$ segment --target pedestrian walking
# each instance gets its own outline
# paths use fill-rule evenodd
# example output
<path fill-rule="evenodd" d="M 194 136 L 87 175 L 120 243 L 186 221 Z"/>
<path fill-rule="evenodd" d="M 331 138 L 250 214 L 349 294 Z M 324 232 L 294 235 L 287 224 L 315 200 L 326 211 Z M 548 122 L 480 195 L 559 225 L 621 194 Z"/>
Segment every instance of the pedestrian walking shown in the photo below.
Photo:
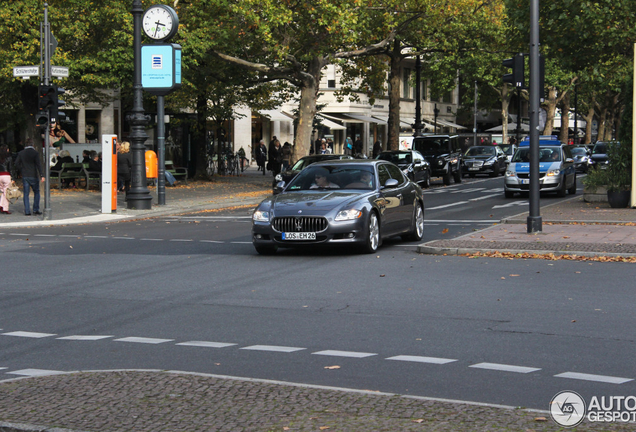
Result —
<path fill-rule="evenodd" d="M 285 142 L 283 146 L 282 147 L 282 170 L 286 171 L 290 166 L 291 162 L 291 156 L 292 150 L 291 145 L 289 142 Z"/>
<path fill-rule="evenodd" d="M 132 161 L 130 151 L 130 144 L 126 141 L 120 142 L 117 147 L 117 185 L 118 191 L 123 191 L 127 194 L 130 188 Z"/>
<path fill-rule="evenodd" d="M 267 148 L 264 142 L 264 140 L 260 140 L 259 144 L 256 149 L 256 155 L 255 155 L 258 167 L 260 167 L 258 169 L 262 171 L 265 176 L 267 157 Z"/>
<path fill-rule="evenodd" d="M 279 140 L 275 140 L 273 147 L 271 148 L 268 156 L 269 162 L 270 167 L 273 174 L 275 176 L 280 173 L 282 164 L 282 148 Z"/>
<path fill-rule="evenodd" d="M 40 158 L 38 151 L 34 148 L 32 139 L 28 137 L 24 150 L 20 151 L 16 159 L 16 165 L 21 173 L 23 184 L 23 202 L 25 215 L 41 215 L 40 208 L 40 183 L 45 181 L 45 179 Z M 34 195 L 32 213 L 29 199 L 30 189 L 33 189 Z"/>
<path fill-rule="evenodd" d="M 9 210 L 9 202 L 5 195 L 6 189 L 11 185 L 12 181 L 10 171 L 11 173 L 11 155 L 7 146 L 2 144 L 0 147 L 0 191 L 2 194 L 0 197 L 0 213 L 7 214 L 12 214 Z"/>

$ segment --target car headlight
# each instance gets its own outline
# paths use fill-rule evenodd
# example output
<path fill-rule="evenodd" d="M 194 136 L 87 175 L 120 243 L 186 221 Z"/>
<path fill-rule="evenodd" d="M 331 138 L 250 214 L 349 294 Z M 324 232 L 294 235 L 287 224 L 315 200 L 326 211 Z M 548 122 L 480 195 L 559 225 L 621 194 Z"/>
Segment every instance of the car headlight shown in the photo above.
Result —
<path fill-rule="evenodd" d="M 507 170 L 505 174 L 506 177 L 516 177 L 516 173 L 515 171 Z"/>
<path fill-rule="evenodd" d="M 265 222 L 269 222 L 270 218 L 270 212 L 267 211 L 257 210 L 253 213 L 253 219 L 254 221 Z"/>
<path fill-rule="evenodd" d="M 283 181 L 282 175 L 281 174 L 277 174 L 275 177 L 275 180 L 278 184 L 278 182 Z"/>
<path fill-rule="evenodd" d="M 560 175 L 560 169 L 552 169 L 547 171 L 546 176 L 556 176 Z"/>
<path fill-rule="evenodd" d="M 362 215 L 362 211 L 353 209 L 346 209 L 348 210 L 343 210 L 339 211 L 335 218 L 335 221 L 342 221 L 353 220 L 361 217 Z"/>
<path fill-rule="evenodd" d="M 443 166 L 445 163 L 445 161 L 441 159 L 437 161 L 438 166 Z"/>
<path fill-rule="evenodd" d="M 485 167 L 486 166 L 488 166 L 493 165 L 494 161 L 495 160 L 490 159 L 484 162 Z"/>

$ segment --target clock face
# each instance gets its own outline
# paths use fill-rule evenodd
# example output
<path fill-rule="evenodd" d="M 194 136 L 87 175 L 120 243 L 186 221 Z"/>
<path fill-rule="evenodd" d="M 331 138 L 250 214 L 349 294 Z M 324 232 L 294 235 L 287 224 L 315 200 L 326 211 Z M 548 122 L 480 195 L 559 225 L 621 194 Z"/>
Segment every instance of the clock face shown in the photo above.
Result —
<path fill-rule="evenodd" d="M 142 18 L 142 27 L 145 34 L 150 38 L 156 40 L 161 40 L 166 39 L 174 35 L 178 27 L 178 19 L 175 11 L 168 6 L 162 5 L 155 5 L 147 9 Z"/>

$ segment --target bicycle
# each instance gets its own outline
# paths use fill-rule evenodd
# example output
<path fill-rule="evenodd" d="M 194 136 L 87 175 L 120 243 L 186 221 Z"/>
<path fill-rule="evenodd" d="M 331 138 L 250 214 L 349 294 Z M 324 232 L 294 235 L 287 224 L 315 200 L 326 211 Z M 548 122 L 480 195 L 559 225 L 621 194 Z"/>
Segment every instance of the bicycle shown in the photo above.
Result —
<path fill-rule="evenodd" d="M 233 175 L 236 171 L 236 159 L 234 154 L 230 153 L 229 152 L 226 156 L 227 160 L 227 172 L 229 175 Z"/>
<path fill-rule="evenodd" d="M 217 157 L 214 155 L 207 154 L 206 157 L 207 164 L 206 167 L 206 173 L 209 179 L 213 179 L 212 178 L 215 172 L 215 166 Z"/>
<path fill-rule="evenodd" d="M 226 157 L 223 155 L 219 155 L 221 156 L 217 158 L 217 171 L 219 175 L 225 175 L 227 171 Z"/>

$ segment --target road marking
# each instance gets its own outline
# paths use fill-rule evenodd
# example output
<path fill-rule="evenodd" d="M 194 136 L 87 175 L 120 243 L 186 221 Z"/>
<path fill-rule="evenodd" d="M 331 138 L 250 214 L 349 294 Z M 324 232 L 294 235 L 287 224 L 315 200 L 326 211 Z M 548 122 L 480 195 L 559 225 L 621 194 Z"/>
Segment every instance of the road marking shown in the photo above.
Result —
<path fill-rule="evenodd" d="M 29 234 L 17 233 L 11 233 L 8 235 L 13 236 L 29 236 Z"/>
<path fill-rule="evenodd" d="M 279 352 L 284 352 L 289 353 L 298 351 L 307 349 L 306 348 L 290 347 L 282 346 L 260 345 L 252 345 L 254 346 L 243 347 L 239 349 L 248 350 L 262 351 Z"/>
<path fill-rule="evenodd" d="M 175 339 L 163 339 L 155 338 L 135 337 L 125 337 L 127 338 L 114 339 L 114 341 L 127 342 L 135 343 L 156 344 L 164 343 L 173 341 Z"/>
<path fill-rule="evenodd" d="M 112 335 L 72 335 L 70 336 L 60 337 L 55 339 L 62 340 L 68 340 L 89 341 L 93 341 L 115 337 Z"/>
<path fill-rule="evenodd" d="M 59 235 L 59 237 L 64 238 L 80 238 L 83 236 L 73 235 Z"/>
<path fill-rule="evenodd" d="M 633 379 L 600 375 L 589 374 L 572 372 L 566 372 L 560 374 L 554 375 L 555 377 L 582 380 L 588 381 L 601 382 L 613 384 L 622 384 L 633 380 Z"/>
<path fill-rule="evenodd" d="M 43 237 L 54 237 L 57 235 L 49 234 L 34 234 L 34 236 Z"/>
<path fill-rule="evenodd" d="M 106 239 L 110 237 L 106 236 L 83 236 L 86 238 L 101 238 Z"/>
<path fill-rule="evenodd" d="M 222 220 L 243 219 L 250 219 L 253 217 L 250 215 L 248 216 L 195 216 L 188 216 L 174 217 L 177 219 L 218 219 Z"/>
<path fill-rule="evenodd" d="M 222 343 L 218 342 L 198 341 L 190 341 L 186 342 L 178 343 L 175 345 L 184 346 L 204 347 L 215 348 L 221 348 L 238 345 L 235 343 Z"/>
<path fill-rule="evenodd" d="M 238 242 L 234 241 L 236 242 L 228 242 L 231 244 L 252 244 L 252 242 Z"/>
<path fill-rule="evenodd" d="M 490 363 L 481 363 L 472 365 L 468 366 L 474 368 L 478 368 L 482 369 L 503 371 L 519 373 L 529 373 L 541 370 L 541 368 L 526 367 L 513 365 Z"/>
<path fill-rule="evenodd" d="M 165 239 L 149 238 L 144 238 L 140 239 L 140 241 L 162 241 Z"/>
<path fill-rule="evenodd" d="M 349 351 L 329 350 L 325 350 L 323 351 L 313 352 L 312 354 L 316 355 L 333 356 L 344 357 L 359 358 L 363 358 L 377 355 L 376 353 L 356 352 Z"/>
<path fill-rule="evenodd" d="M 444 223 L 475 223 L 479 224 L 490 223 L 496 223 L 500 222 L 499 220 L 495 220 L 489 219 L 491 220 L 426 220 L 425 223 L 429 223 L 432 222 L 437 224 Z"/>
<path fill-rule="evenodd" d="M 455 206 L 460 205 L 466 204 L 469 202 L 467 201 L 461 201 L 457 202 L 430 208 L 426 208 L 426 210 L 430 211 L 431 210 L 441 209 Z"/>
<path fill-rule="evenodd" d="M 31 338 L 42 338 L 54 336 L 57 334 L 39 333 L 35 332 L 15 331 L 16 332 L 3 333 L 3 335 L 10 336 L 22 337 Z"/>
<path fill-rule="evenodd" d="M 481 191 L 485 190 L 487 188 L 468 188 L 466 189 L 457 190 L 452 192 L 450 193 L 469 193 Z"/>
<path fill-rule="evenodd" d="M 191 242 L 194 240 L 190 239 L 171 239 L 168 241 L 175 242 Z"/>
<path fill-rule="evenodd" d="M 9 369 L 7 367 L 0 367 L 0 371 L 1 370 Z"/>
<path fill-rule="evenodd" d="M 428 363 L 437 364 L 445 364 L 458 361 L 455 359 L 439 358 L 433 357 L 419 356 L 401 355 L 391 357 L 385 359 L 387 360 L 392 360 L 412 362 Z"/>
<path fill-rule="evenodd" d="M 199 240 L 199 242 L 216 243 L 220 243 L 218 244 L 226 243 L 223 241 L 207 240 Z"/>
<path fill-rule="evenodd" d="M 529 205 L 529 201 L 514 201 L 507 204 L 493 206 L 492 209 L 503 208 L 505 208 L 517 206 L 525 206 Z"/>
<path fill-rule="evenodd" d="M 67 372 L 61 371 L 52 370 L 36 369 L 24 369 L 11 372 L 5 372 L 8 374 L 28 376 L 33 377 L 42 376 L 55 375 L 64 374 Z"/>
<path fill-rule="evenodd" d="M 114 239 L 122 239 L 129 240 L 133 240 L 136 238 L 130 237 L 111 237 Z"/>
<path fill-rule="evenodd" d="M 468 200 L 471 202 L 473 202 L 478 201 L 495 197 L 499 197 L 501 195 L 499 194 L 494 194 L 490 195 L 486 195 L 481 197 L 470 199 Z"/>

